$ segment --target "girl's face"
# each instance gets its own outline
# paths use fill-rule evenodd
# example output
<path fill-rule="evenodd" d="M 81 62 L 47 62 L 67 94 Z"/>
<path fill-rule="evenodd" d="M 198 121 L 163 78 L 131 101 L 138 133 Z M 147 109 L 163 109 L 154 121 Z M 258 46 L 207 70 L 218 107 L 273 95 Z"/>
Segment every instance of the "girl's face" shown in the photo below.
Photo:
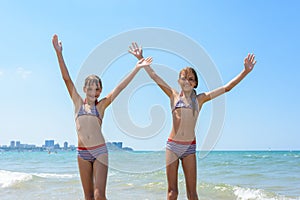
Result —
<path fill-rule="evenodd" d="M 84 92 L 86 93 L 86 97 L 88 102 L 95 102 L 98 98 L 99 97 L 102 90 L 101 90 L 99 82 L 98 84 L 94 83 L 86 87 L 84 87 Z"/>
<path fill-rule="evenodd" d="M 180 75 L 178 82 L 182 90 L 188 92 L 192 90 L 193 90 L 196 85 L 195 77 L 193 73 L 190 73 L 186 74 L 186 72 L 182 72 Z"/>

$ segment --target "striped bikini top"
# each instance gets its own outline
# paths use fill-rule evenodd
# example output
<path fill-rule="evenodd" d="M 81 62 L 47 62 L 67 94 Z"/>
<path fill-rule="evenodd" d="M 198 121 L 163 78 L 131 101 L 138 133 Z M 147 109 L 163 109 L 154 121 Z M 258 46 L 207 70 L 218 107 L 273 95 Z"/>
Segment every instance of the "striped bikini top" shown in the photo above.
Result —
<path fill-rule="evenodd" d="M 176 105 L 172 108 L 172 112 L 178 108 L 184 108 L 193 109 L 192 103 L 188 104 L 186 104 L 183 100 L 182 96 L 183 96 L 182 92 L 181 92 L 177 101 L 175 104 Z M 196 98 L 192 98 L 192 102 L 195 102 L 196 111 L 198 112 L 199 108 L 199 106 L 198 102 Z"/>
<path fill-rule="evenodd" d="M 99 113 L 96 107 L 96 104 L 91 107 L 85 102 L 87 101 L 85 101 L 80 108 L 77 115 L 77 119 L 79 116 L 88 115 L 94 116 L 96 117 L 101 121 L 102 121 L 102 117 Z"/>

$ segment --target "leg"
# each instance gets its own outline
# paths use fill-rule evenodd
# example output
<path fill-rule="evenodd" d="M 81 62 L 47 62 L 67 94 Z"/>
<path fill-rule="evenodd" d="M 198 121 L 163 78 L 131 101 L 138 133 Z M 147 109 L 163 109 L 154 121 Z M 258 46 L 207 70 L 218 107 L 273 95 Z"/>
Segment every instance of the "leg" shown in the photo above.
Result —
<path fill-rule="evenodd" d="M 103 154 L 96 159 L 93 166 L 94 174 L 94 192 L 95 200 L 106 200 L 106 187 L 108 168 L 108 158 L 107 154 Z"/>
<path fill-rule="evenodd" d="M 94 199 L 93 178 L 93 167 L 91 162 L 89 161 L 87 161 L 79 157 L 77 158 L 78 162 L 79 169 L 81 181 L 83 188 L 85 199 L 86 200 L 92 200 Z"/>
<path fill-rule="evenodd" d="M 178 158 L 175 153 L 174 153 L 168 149 L 166 149 L 166 169 L 168 185 L 168 194 L 167 199 L 170 200 L 176 200 L 178 196 L 178 170 L 179 162 Z"/>
<path fill-rule="evenodd" d="M 187 194 L 187 198 L 190 200 L 198 200 L 197 189 L 197 179 L 196 158 L 195 154 L 190 154 L 182 159 L 182 165 L 185 177 Z"/>

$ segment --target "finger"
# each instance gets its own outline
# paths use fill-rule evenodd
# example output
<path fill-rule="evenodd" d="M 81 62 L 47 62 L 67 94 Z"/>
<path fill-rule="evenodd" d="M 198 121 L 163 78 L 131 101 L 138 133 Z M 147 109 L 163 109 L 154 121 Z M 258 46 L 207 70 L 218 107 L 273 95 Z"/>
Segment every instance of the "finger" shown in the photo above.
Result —
<path fill-rule="evenodd" d="M 251 58 L 251 54 L 248 53 L 247 59 L 247 63 L 250 63 Z"/>
<path fill-rule="evenodd" d="M 146 65 L 151 65 L 152 64 L 152 60 L 147 60 L 146 63 Z"/>
<path fill-rule="evenodd" d="M 251 61 L 253 58 L 254 54 L 252 53 L 250 53 L 249 60 Z"/>
<path fill-rule="evenodd" d="M 249 52 L 247 57 L 248 61 L 252 60 L 251 59 L 251 54 Z"/>
<path fill-rule="evenodd" d="M 251 61 L 252 65 L 255 61 L 255 57 L 254 53 Z"/>
<path fill-rule="evenodd" d="M 133 50 L 131 46 L 129 46 L 129 51 L 132 52 L 133 52 Z"/>
<path fill-rule="evenodd" d="M 138 46 L 136 42 L 133 42 L 132 45 L 135 50 L 138 49 Z"/>
<path fill-rule="evenodd" d="M 137 43 L 135 41 L 135 46 L 137 50 L 139 47 Z"/>
<path fill-rule="evenodd" d="M 248 57 L 247 55 L 244 59 L 244 63 L 247 63 L 248 61 Z"/>
<path fill-rule="evenodd" d="M 146 61 L 150 63 L 152 63 L 153 59 L 152 57 L 147 57 Z"/>

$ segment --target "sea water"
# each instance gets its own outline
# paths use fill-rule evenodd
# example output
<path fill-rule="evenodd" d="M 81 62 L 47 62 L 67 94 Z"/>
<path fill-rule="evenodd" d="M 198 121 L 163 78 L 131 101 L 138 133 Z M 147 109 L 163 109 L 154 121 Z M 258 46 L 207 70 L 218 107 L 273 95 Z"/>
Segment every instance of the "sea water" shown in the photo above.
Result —
<path fill-rule="evenodd" d="M 300 200 L 300 152 L 280 151 L 214 151 L 207 154 L 202 152 L 197 152 L 197 187 L 198 195 L 201 200 L 231 200 L 235 199 L 240 200 Z M 0 152 L 0 200 L 19 199 L 28 199 L 32 200 L 41 199 L 83 199 L 83 193 L 78 170 L 76 152 L 74 151 L 59 151 L 55 153 L 41 152 Z M 167 189 L 167 185 L 165 169 L 165 152 L 114 151 L 109 153 L 109 168 L 107 184 L 107 198 L 111 200 L 147 200 L 145 199 L 154 200 L 166 199 Z M 180 167 L 178 172 L 179 200 L 186 199 L 185 181 L 182 168 Z"/>

